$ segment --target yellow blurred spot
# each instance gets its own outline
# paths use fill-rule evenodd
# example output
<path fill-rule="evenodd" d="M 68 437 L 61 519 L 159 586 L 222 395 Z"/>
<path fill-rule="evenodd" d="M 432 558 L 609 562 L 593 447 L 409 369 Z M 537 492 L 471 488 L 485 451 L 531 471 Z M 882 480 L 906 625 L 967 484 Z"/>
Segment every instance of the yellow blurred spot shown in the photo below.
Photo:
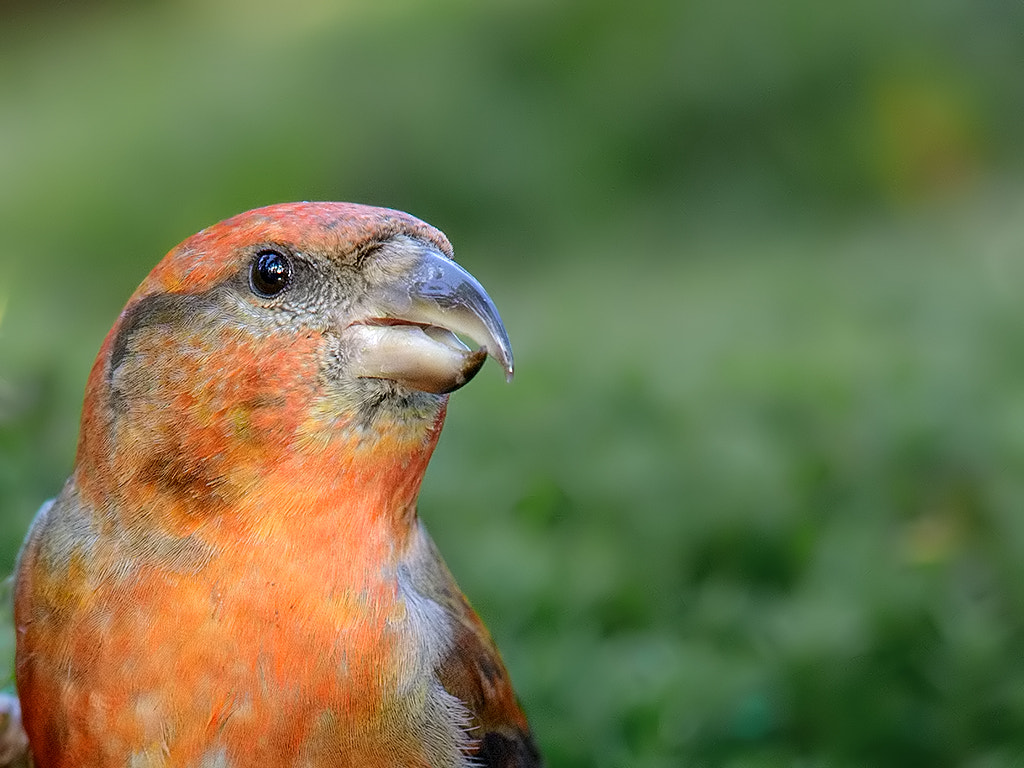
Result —
<path fill-rule="evenodd" d="M 915 199 L 962 188 L 970 183 L 977 175 L 982 144 L 977 117 L 967 88 L 953 77 L 931 70 L 923 72 L 892 72 L 877 83 L 871 100 L 873 161 L 880 183 L 897 199 Z"/>
<path fill-rule="evenodd" d="M 908 561 L 917 565 L 928 565 L 942 563 L 950 559 L 957 549 L 962 537 L 961 527 L 953 517 L 943 514 L 931 514 L 919 518 L 908 525 L 904 541 L 905 555 Z"/>

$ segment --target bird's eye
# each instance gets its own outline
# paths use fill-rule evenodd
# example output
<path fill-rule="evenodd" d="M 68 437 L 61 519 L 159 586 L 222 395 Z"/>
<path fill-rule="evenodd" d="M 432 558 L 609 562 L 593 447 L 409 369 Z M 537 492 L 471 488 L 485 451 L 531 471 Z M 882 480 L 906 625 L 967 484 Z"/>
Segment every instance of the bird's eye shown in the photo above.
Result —
<path fill-rule="evenodd" d="M 291 281 L 292 275 L 292 265 L 289 257 L 276 250 L 267 249 L 258 252 L 252 262 L 250 272 L 250 284 L 253 292 L 264 298 L 270 298 L 278 295 L 287 288 Z"/>

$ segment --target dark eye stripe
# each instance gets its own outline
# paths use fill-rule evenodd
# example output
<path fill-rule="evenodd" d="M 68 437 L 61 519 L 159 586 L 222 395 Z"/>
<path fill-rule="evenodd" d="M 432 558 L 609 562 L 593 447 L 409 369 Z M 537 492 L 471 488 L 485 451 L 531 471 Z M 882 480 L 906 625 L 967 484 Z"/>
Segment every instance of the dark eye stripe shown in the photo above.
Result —
<path fill-rule="evenodd" d="M 160 325 L 184 326 L 192 322 L 214 303 L 210 293 L 196 294 L 156 294 L 143 298 L 126 309 L 119 323 L 117 333 L 112 344 L 107 375 L 109 380 L 120 365 L 128 351 L 131 339 L 134 334 L 145 327 Z"/>

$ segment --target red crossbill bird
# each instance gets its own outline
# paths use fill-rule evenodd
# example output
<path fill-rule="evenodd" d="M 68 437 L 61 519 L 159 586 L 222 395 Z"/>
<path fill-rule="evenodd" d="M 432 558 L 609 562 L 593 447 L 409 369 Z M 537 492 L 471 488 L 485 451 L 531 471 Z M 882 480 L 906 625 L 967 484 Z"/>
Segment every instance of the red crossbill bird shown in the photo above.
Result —
<path fill-rule="evenodd" d="M 25 726 L 37 768 L 81 768 L 85 766 L 223 768 L 282 766 L 538 766 L 541 760 L 495 644 L 448 571 L 416 513 L 418 491 L 445 417 L 448 393 L 468 382 L 490 354 L 511 378 L 513 354 L 498 312 L 480 284 L 456 263 L 443 233 L 402 212 L 343 203 L 298 203 L 253 210 L 206 229 L 170 251 L 137 289 L 109 333 L 88 378 L 75 466 L 60 495 L 41 509 L 21 551 L 15 585 L 16 675 Z"/>

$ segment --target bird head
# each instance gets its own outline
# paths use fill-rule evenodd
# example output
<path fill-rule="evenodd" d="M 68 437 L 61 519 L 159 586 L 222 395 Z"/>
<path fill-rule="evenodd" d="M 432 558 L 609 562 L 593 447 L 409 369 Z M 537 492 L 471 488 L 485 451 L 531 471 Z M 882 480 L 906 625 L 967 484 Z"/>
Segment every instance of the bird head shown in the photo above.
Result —
<path fill-rule="evenodd" d="M 387 465 L 414 478 L 430 457 L 444 416 L 448 393 L 470 381 L 490 354 L 510 380 L 514 369 L 510 342 L 495 306 L 479 283 L 453 260 L 450 242 L 438 230 L 402 212 L 343 203 L 297 203 L 272 206 L 244 213 L 206 229 L 174 248 L 154 269 L 132 296 L 101 348 L 87 386 L 76 469 L 81 487 L 146 489 L 148 497 L 126 505 L 136 509 L 157 496 L 176 498 L 190 511 L 234 502 L 254 487 L 265 487 L 268 473 L 294 471 L 307 488 L 329 485 L 328 479 L 361 466 L 354 456 L 373 453 L 373 473 L 388 475 Z"/>

